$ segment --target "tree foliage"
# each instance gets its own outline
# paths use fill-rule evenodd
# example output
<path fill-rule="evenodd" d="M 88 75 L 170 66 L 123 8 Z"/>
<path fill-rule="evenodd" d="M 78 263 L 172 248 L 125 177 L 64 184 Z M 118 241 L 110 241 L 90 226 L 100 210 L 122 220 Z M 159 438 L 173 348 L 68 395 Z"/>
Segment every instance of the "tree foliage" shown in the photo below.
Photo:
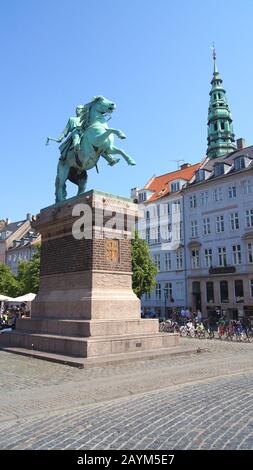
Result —
<path fill-rule="evenodd" d="M 133 272 L 132 283 L 133 289 L 136 295 L 140 298 L 145 293 L 149 293 L 155 286 L 156 282 L 155 277 L 157 273 L 157 269 L 153 261 L 147 244 L 145 240 L 140 239 L 138 234 L 136 231 L 135 237 L 132 241 L 132 268 Z"/>
<path fill-rule="evenodd" d="M 19 262 L 17 275 L 16 276 L 6 264 L 0 263 L 0 294 L 6 295 L 11 297 L 15 297 L 26 294 L 30 292 L 37 293 L 39 285 L 40 258 L 40 247 L 38 247 L 29 262 L 25 261 Z"/>
<path fill-rule="evenodd" d="M 9 267 L 3 263 L 0 263 L 0 294 L 6 295 L 12 297 L 16 297 L 21 294 L 20 293 L 20 286 L 18 281 L 15 275 L 14 275 Z"/>
<path fill-rule="evenodd" d="M 31 262 L 24 261 L 20 262 L 18 266 L 18 270 L 17 279 L 20 287 L 21 295 L 23 295 L 30 292 L 34 293 L 38 293 L 39 283 L 40 261 L 40 247 L 37 247 L 37 249 L 34 253 L 30 261 Z"/>

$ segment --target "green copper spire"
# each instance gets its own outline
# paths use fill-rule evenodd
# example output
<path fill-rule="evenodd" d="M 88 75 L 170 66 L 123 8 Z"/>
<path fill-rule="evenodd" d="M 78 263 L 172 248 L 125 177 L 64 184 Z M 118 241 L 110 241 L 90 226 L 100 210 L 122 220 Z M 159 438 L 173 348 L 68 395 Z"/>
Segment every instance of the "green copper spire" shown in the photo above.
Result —
<path fill-rule="evenodd" d="M 208 113 L 208 135 L 207 142 L 208 140 L 207 156 L 211 158 L 216 158 L 227 154 L 235 150 L 236 148 L 233 130 L 232 118 L 227 101 L 225 89 L 223 87 L 221 79 L 217 68 L 216 59 L 216 52 L 213 45 L 213 59 L 214 63 L 213 76 L 211 83 L 212 87 L 210 93 L 209 92 L 210 98 Z"/>

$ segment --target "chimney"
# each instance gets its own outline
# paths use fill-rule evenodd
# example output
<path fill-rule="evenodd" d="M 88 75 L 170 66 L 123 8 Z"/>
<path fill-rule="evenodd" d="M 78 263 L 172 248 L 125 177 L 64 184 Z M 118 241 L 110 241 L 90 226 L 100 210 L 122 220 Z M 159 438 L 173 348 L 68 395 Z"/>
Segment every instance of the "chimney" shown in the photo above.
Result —
<path fill-rule="evenodd" d="M 237 144 L 237 149 L 240 150 L 246 147 L 246 142 L 244 138 L 240 138 L 236 140 Z"/>
<path fill-rule="evenodd" d="M 26 220 L 32 221 L 30 220 L 32 220 L 32 216 L 31 213 L 27 213 L 26 216 Z"/>
<path fill-rule="evenodd" d="M 11 221 L 9 218 L 6 218 L 6 222 L 5 220 L 6 225 L 9 225 Z"/>
<path fill-rule="evenodd" d="M 133 199 L 138 198 L 138 196 L 139 188 L 135 187 L 136 188 L 132 188 L 131 191 L 131 198 Z"/>
<path fill-rule="evenodd" d="M 180 168 L 182 170 L 190 167 L 192 165 L 188 163 L 185 163 L 181 165 Z"/>

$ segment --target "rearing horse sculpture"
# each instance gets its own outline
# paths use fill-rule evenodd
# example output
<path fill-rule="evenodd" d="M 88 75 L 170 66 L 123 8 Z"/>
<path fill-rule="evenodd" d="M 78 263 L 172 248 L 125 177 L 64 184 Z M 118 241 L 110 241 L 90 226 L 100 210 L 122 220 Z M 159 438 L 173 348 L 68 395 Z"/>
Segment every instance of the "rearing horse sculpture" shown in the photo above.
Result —
<path fill-rule="evenodd" d="M 80 117 L 80 121 L 82 126 L 82 132 L 78 154 L 74 149 L 70 147 L 65 156 L 61 155 L 58 165 L 55 186 L 56 203 L 67 198 L 66 185 L 66 180 L 69 180 L 78 186 L 78 196 L 85 191 L 87 182 L 87 170 L 91 169 L 96 166 L 101 155 L 106 160 L 110 166 L 114 165 L 120 160 L 111 156 L 116 154 L 121 155 L 129 165 L 136 165 L 135 161 L 121 149 L 114 145 L 114 135 L 122 139 L 126 138 L 125 134 L 121 131 L 113 128 L 109 128 L 107 123 L 108 119 L 108 115 L 115 111 L 116 105 L 102 96 L 97 96 L 90 102 L 83 106 Z"/>

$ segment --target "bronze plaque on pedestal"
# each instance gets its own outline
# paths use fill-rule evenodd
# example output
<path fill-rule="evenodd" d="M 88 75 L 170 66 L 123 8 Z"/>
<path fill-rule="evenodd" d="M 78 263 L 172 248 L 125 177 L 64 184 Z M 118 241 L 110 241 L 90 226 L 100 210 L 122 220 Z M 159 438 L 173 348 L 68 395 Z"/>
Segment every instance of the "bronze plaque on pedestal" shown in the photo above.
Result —
<path fill-rule="evenodd" d="M 106 261 L 112 262 L 115 263 L 119 263 L 119 240 L 115 239 L 113 240 L 105 240 L 106 259 Z"/>

